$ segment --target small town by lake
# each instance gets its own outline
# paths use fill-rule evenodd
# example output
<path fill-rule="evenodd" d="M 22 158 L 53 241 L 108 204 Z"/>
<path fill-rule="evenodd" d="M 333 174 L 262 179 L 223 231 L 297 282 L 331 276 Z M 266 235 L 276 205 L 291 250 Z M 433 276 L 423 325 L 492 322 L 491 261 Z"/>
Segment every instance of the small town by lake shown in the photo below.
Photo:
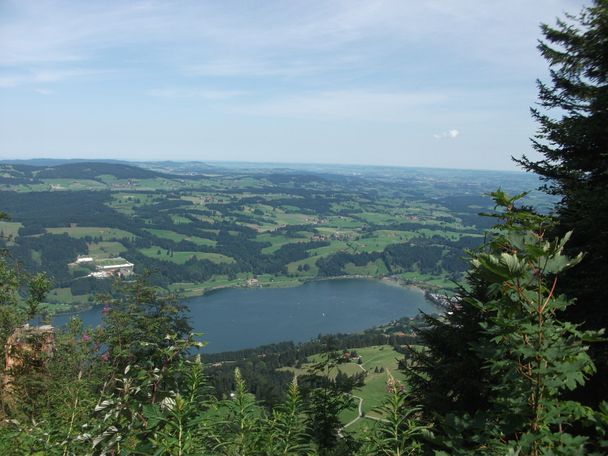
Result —
<path fill-rule="evenodd" d="M 377 280 L 361 279 L 340 279 L 310 282 L 294 288 L 269 288 L 223 289 L 185 301 L 190 311 L 190 323 L 195 332 L 203 333 L 202 339 L 208 343 L 203 352 L 211 353 L 249 348 L 265 344 L 289 340 L 302 342 L 323 334 L 358 332 L 406 316 L 414 316 L 420 311 L 433 312 L 435 307 L 426 300 L 421 290 L 391 285 Z M 78 314 L 86 326 L 95 326 L 101 323 L 101 307 L 96 307 Z M 64 324 L 74 313 L 55 316 L 54 324 L 59 326 Z"/>

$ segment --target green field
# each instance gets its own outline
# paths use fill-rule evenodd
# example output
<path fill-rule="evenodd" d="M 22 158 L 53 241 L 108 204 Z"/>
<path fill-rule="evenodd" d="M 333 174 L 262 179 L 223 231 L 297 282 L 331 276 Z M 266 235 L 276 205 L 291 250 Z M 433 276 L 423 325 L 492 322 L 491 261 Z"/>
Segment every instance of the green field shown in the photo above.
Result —
<path fill-rule="evenodd" d="M 54 234 L 67 234 L 72 237 L 77 238 L 83 238 L 88 236 L 94 238 L 100 238 L 104 241 L 107 241 L 126 238 L 134 238 L 133 234 L 120 229 L 104 227 L 77 227 L 70 227 L 48 228 L 45 230 L 49 233 Z"/>
<path fill-rule="evenodd" d="M 68 190 L 72 191 L 87 190 L 100 190 L 106 188 L 104 184 L 97 181 L 84 179 L 44 179 L 43 182 L 47 185 L 48 189 L 53 190 Z"/>
<path fill-rule="evenodd" d="M 119 255 L 127 250 L 124 245 L 119 242 L 113 241 L 101 241 L 101 242 L 88 243 L 88 250 L 90 255 L 96 258 L 106 258 L 119 256 Z"/>
<path fill-rule="evenodd" d="M 377 261 L 367 263 L 365 266 L 357 266 L 352 263 L 347 263 L 344 268 L 345 272 L 350 275 L 380 276 L 386 275 L 388 272 L 384 263 L 381 259 L 375 260 Z"/>
<path fill-rule="evenodd" d="M 176 242 L 180 242 L 184 240 L 194 243 L 198 245 L 214 246 L 216 245 L 216 241 L 209 239 L 198 237 L 189 236 L 179 233 L 173 231 L 158 229 L 145 229 L 156 237 L 167 239 Z"/>
<path fill-rule="evenodd" d="M 306 237 L 289 237 L 272 233 L 264 233 L 256 236 L 256 241 L 261 242 L 266 242 L 271 243 L 271 245 L 262 249 L 262 253 L 268 254 L 272 254 L 277 250 L 284 245 L 292 243 L 303 242 L 307 241 L 309 239 Z"/>
<path fill-rule="evenodd" d="M 364 387 L 353 389 L 353 395 L 363 398 L 363 415 L 378 418 L 382 417 L 378 410 L 386 398 L 386 387 L 389 372 L 398 381 L 404 381 L 404 376 L 398 369 L 398 359 L 404 357 L 388 345 L 359 348 L 352 348 L 362 357 L 362 364 L 344 363 L 329 371 L 328 375 L 333 378 L 339 371 L 351 375 L 364 371 L 366 372 Z M 299 368 L 281 368 L 280 370 L 293 372 L 296 376 L 308 373 L 312 364 L 321 360 L 324 355 L 315 355 L 308 358 L 311 364 L 306 364 Z M 357 416 L 359 400 L 355 400 L 352 408 L 343 412 L 341 417 L 344 424 L 348 423 Z M 373 426 L 376 422 L 370 418 L 362 418 L 348 428 L 349 432 L 365 426 Z M 384 372 L 375 372 L 376 368 Z"/>
<path fill-rule="evenodd" d="M 153 247 L 138 249 L 141 253 L 149 257 L 164 261 L 168 261 L 177 264 L 184 264 L 193 257 L 202 260 L 208 260 L 215 263 L 233 263 L 234 259 L 224 255 L 215 253 L 184 251 L 174 251 L 167 255 L 167 250 L 157 246 L 151 246 Z"/>
<path fill-rule="evenodd" d="M 14 222 L 0 221 L 0 238 L 13 238 L 17 236 L 19 230 L 22 226 L 22 224 L 18 222 Z"/>

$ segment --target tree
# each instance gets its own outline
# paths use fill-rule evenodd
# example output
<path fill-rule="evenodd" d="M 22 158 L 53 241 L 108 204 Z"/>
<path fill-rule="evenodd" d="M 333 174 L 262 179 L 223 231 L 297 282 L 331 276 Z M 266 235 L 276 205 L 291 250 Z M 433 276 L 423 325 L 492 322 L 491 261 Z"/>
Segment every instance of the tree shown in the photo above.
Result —
<path fill-rule="evenodd" d="M 585 331 L 571 323 L 560 319 L 560 314 L 574 302 L 565 295 L 556 293 L 556 286 L 563 272 L 576 266 L 582 260 L 582 254 L 571 257 L 563 253 L 571 233 L 559 238 L 547 238 L 546 219 L 525 211 L 514 210 L 515 203 L 522 195 L 511 198 L 499 191 L 493 194 L 495 201 L 504 211 L 499 217 L 504 220 L 501 233 L 492 240 L 489 251 L 476 255 L 471 263 L 474 270 L 488 282 L 489 300 L 474 302 L 487 321 L 480 324 L 485 336 L 477 350 L 485 361 L 485 366 L 496 380 L 491 386 L 490 407 L 487 413 L 486 441 L 502 452 L 515 451 L 523 455 L 560 454 L 566 455 L 582 453 L 588 437 L 581 434 L 576 426 L 582 420 L 592 420 L 594 415 L 592 410 L 578 402 L 564 399 L 563 394 L 584 384 L 588 376 L 595 371 L 595 366 L 587 353 L 588 341 L 601 336 L 601 332 Z"/>
<path fill-rule="evenodd" d="M 341 454 L 340 444 L 347 446 L 350 442 L 348 438 L 340 440 L 340 429 L 342 425 L 339 414 L 352 404 L 352 397 L 344 394 L 338 388 L 335 382 L 330 379 L 330 373 L 337 368 L 336 360 L 339 354 L 336 350 L 334 338 L 324 337 L 323 342 L 325 351 L 321 360 L 310 367 L 310 374 L 306 375 L 301 378 L 308 407 L 307 430 L 318 447 L 320 455 Z"/>
<path fill-rule="evenodd" d="M 601 442 L 590 439 L 592 432 L 580 431 L 587 424 L 597 425 L 598 419 L 592 409 L 576 401 L 565 399 L 564 393 L 579 388 L 596 369 L 587 353 L 588 342 L 601 336 L 601 332 L 588 331 L 560 318 L 573 301 L 555 290 L 563 272 L 579 263 L 583 255 L 571 257 L 563 253 L 570 234 L 552 239 L 547 236 L 549 219 L 516 207 L 516 202 L 525 195 L 510 197 L 498 190 L 493 196 L 499 210 L 494 216 L 502 220 L 484 249 L 472 255 L 470 276 L 482 282 L 485 293 L 482 300 L 471 293 L 461 296 L 459 304 L 451 307 L 453 314 L 446 324 L 436 325 L 431 334 L 435 336 L 448 335 L 449 341 L 456 342 L 460 333 L 468 349 L 453 350 L 443 347 L 439 352 L 449 371 L 441 373 L 425 365 L 413 367 L 422 376 L 428 376 L 428 385 L 433 389 L 437 384 L 439 392 L 450 391 L 447 400 L 458 407 L 451 410 L 449 404 L 445 409 L 445 414 L 434 417 L 443 444 L 450 454 L 476 454 L 481 451 L 491 454 L 515 454 L 536 456 L 543 454 L 582 454 L 586 449 L 602 446 Z M 473 393 L 453 376 L 461 373 L 467 359 L 473 361 L 474 375 L 481 375 L 479 399 L 474 406 L 460 403 L 461 397 L 475 397 Z M 440 375 L 453 380 L 452 391 L 436 377 Z M 439 399 L 431 394 L 431 403 L 435 404 Z M 442 346 L 433 338 L 435 349 Z"/>
<path fill-rule="evenodd" d="M 603 285 L 608 272 L 608 122 L 608 0 L 594 0 L 591 6 L 586 7 L 578 16 L 567 15 L 566 20 L 558 20 L 555 27 L 542 25 L 544 39 L 537 47 L 550 66 L 551 83 L 539 82 L 539 108 L 531 111 L 540 126 L 532 147 L 544 157 L 538 161 L 524 156 L 516 161 L 527 170 L 537 173 L 546 181 L 545 190 L 561 198 L 557 208 L 558 224 L 555 233 L 560 236 L 572 230 L 573 234 L 566 248 L 567 253 L 583 251 L 587 254 L 580 265 L 562 276 L 557 290 L 577 297 L 576 303 L 565 310 L 565 317 L 571 321 L 583 324 L 588 330 L 608 327 L 608 289 Z M 581 397 L 590 404 L 608 396 L 608 342 L 593 345 L 591 352 L 599 371 L 591 380 Z M 551 117 L 551 111 L 556 112 L 558 116 Z"/>
<path fill-rule="evenodd" d="M 179 302 L 174 295 L 162 295 L 148 283 L 146 275 L 132 282 L 119 282 L 117 288 L 117 297 L 113 299 L 109 297 L 104 298 L 106 303 L 104 308 L 105 320 L 105 343 L 108 348 L 108 355 L 111 362 L 116 367 L 118 371 L 122 371 L 126 365 L 144 361 L 155 352 L 156 347 L 165 348 L 171 345 L 172 341 L 171 337 L 182 338 L 191 332 L 187 317 L 187 306 Z"/>

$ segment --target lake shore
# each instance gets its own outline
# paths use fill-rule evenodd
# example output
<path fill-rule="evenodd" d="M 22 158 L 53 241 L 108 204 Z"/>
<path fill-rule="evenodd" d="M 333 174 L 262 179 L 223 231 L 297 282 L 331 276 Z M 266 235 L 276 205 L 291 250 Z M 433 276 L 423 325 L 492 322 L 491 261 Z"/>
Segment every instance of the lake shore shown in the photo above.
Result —
<path fill-rule="evenodd" d="M 211 294 L 222 290 L 237 289 L 272 288 L 295 288 L 313 282 L 318 282 L 338 280 L 371 280 L 380 282 L 390 286 L 405 288 L 424 294 L 430 290 L 437 289 L 434 285 L 422 282 L 416 282 L 404 279 L 398 276 L 385 276 L 381 277 L 370 275 L 341 275 L 343 276 L 299 278 L 273 276 L 259 277 L 256 284 L 248 284 L 248 279 L 240 279 L 236 281 L 229 281 L 219 284 L 206 283 L 192 284 L 188 287 L 180 288 L 180 284 L 172 284 L 170 291 L 176 294 L 180 300 L 187 300 Z M 47 304 L 47 309 L 51 309 L 48 315 L 55 316 L 94 309 L 98 304 L 84 303 L 73 303 L 70 309 L 66 309 L 63 304 L 60 311 L 52 311 L 53 304 Z"/>
<path fill-rule="evenodd" d="M 435 308 L 427 299 L 425 295 L 414 289 L 390 285 L 380 280 L 351 279 L 310 281 L 300 288 L 288 287 L 272 289 L 268 287 L 226 289 L 220 293 L 212 293 L 207 296 L 182 300 L 183 304 L 188 308 L 189 321 L 194 331 L 204 333 L 204 340 L 208 342 L 207 353 L 236 350 L 289 340 L 297 342 L 309 340 L 319 334 L 355 333 L 405 317 L 415 316 L 420 311 L 433 313 Z M 58 327 L 65 325 L 73 315 L 78 315 L 86 326 L 96 327 L 103 321 L 102 306 L 96 306 L 89 310 L 53 316 L 52 324 Z"/>
<path fill-rule="evenodd" d="M 180 297 L 189 298 L 199 297 L 214 292 L 225 289 L 252 288 L 289 288 L 301 286 L 307 283 L 337 280 L 371 280 L 378 281 L 393 286 L 412 289 L 424 294 L 427 290 L 435 288 L 433 285 L 420 282 L 413 282 L 405 280 L 397 276 L 385 276 L 381 277 L 370 275 L 341 275 L 343 276 L 300 278 L 288 278 L 276 277 L 269 280 L 259 279 L 257 283 L 253 285 L 248 285 L 247 281 L 236 282 L 213 286 L 206 286 L 200 283 L 200 287 L 194 287 L 180 294 Z"/>

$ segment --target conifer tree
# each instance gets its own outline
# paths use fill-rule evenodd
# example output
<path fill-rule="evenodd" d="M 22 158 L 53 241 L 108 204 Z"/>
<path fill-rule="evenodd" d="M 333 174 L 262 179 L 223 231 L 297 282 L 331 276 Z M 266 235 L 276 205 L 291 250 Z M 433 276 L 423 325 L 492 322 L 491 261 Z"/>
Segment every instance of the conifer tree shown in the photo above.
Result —
<path fill-rule="evenodd" d="M 577 16 L 567 15 L 566 20 L 558 20 L 556 26 L 542 25 L 544 39 L 538 47 L 550 68 L 551 82 L 539 82 L 539 107 L 531 111 L 540 127 L 533 141 L 533 148 L 543 156 L 539 161 L 524 156 L 516 161 L 529 171 L 535 172 L 545 180 L 548 192 L 561 198 L 557 208 L 557 235 L 562 236 L 569 231 L 574 231 L 566 249 L 569 253 L 582 251 L 586 254 L 581 264 L 564 275 L 557 289 L 577 298 L 576 303 L 565 311 L 568 319 L 592 330 L 608 327 L 608 289 L 604 285 L 608 272 L 608 25 L 608 0 L 595 0 Z M 608 397 L 608 342 L 594 344 L 591 352 L 599 371 L 591 380 L 582 397 L 589 403 L 595 403 L 602 398 Z"/>

